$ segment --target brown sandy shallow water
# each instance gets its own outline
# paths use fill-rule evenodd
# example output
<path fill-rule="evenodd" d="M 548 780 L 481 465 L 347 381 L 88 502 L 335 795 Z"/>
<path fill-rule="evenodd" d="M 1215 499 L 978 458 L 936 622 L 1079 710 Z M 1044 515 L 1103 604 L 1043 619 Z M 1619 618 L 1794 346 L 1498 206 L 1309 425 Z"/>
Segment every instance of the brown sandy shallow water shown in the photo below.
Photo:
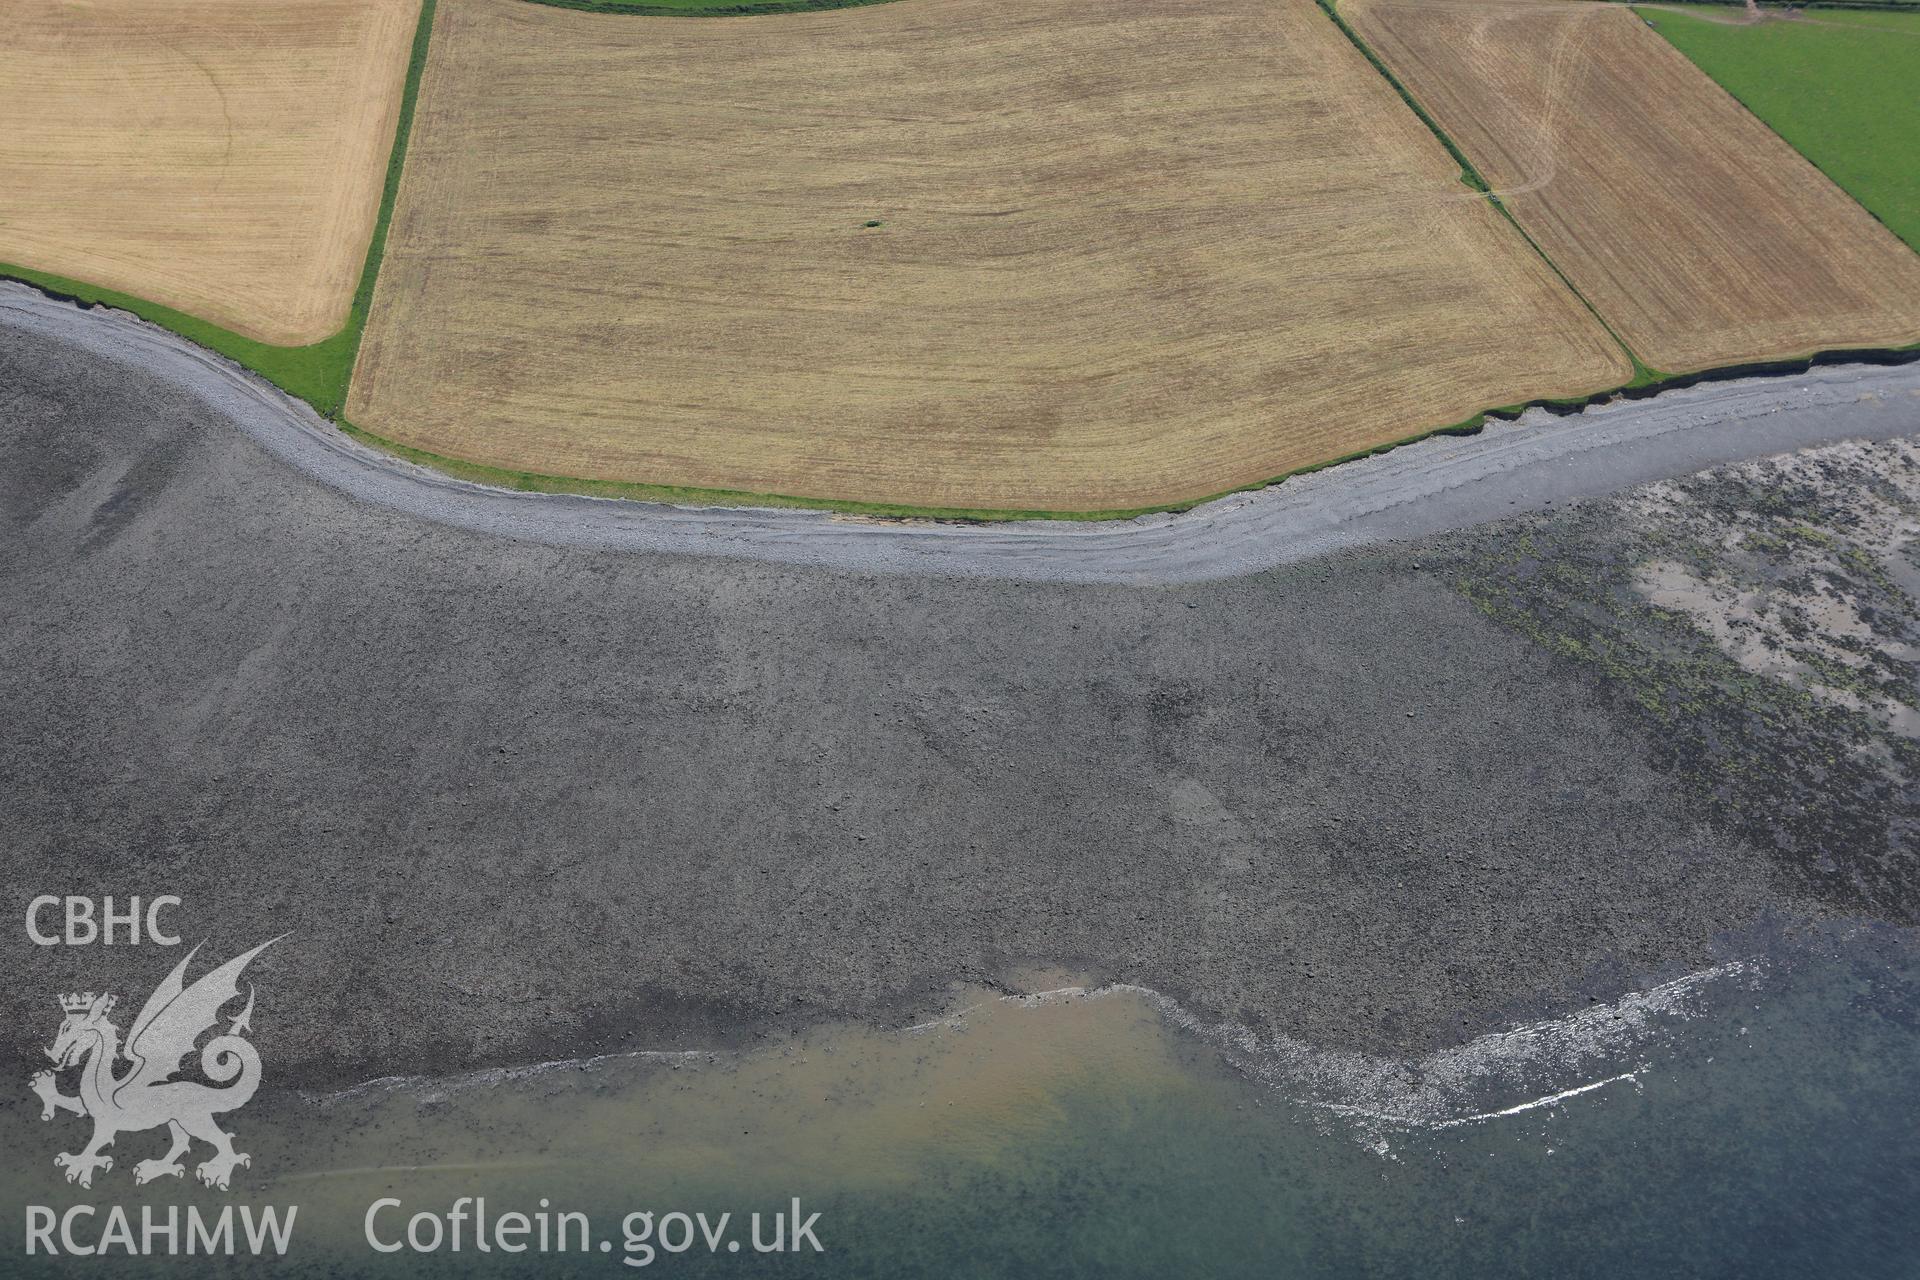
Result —
<path fill-rule="evenodd" d="M 133 1192 L 121 1165 L 86 1191 L 64 1185 L 41 1157 L 76 1137 L 74 1121 L 43 1125 L 26 1105 L 0 1103 L 0 1130 L 17 1159 L 0 1172 L 0 1244 L 20 1260 L 20 1208 L 198 1212 L 292 1210 L 281 1275 L 611 1275 L 647 1266 L 697 1274 L 958 1275 L 1388 1275 L 1667 1274 L 1785 1274 L 1813 1259 L 1899 1262 L 1917 1242 L 1900 1204 L 1917 1175 L 1901 1133 L 1902 1101 L 1915 1086 L 1917 952 L 1911 934 L 1853 926 L 1758 941 L 1746 960 L 1622 1000 L 1484 1038 L 1475 1100 L 1385 1125 L 1313 1094 L 1314 1081 L 1237 1072 L 1163 1000 L 1141 990 L 1055 991 L 1035 999 L 958 989 L 947 1013 L 902 1031 L 827 1024 L 752 1052 L 647 1052 L 439 1077 L 386 1078 L 323 1094 L 272 1090 L 233 1124 L 252 1160 L 230 1195 L 170 1180 Z M 246 1266 L 185 1257 L 132 1263 L 141 1274 L 253 1274 Z M 765 1255 L 775 1220 L 808 1222 L 821 1250 Z M 504 1254 L 491 1227 L 517 1213 L 525 1225 L 529 1254 Z M 1791 1186 L 1796 1231 L 1769 1241 L 1763 1225 Z M 67 1275 L 76 1259 L 41 1249 L 17 1273 Z M 126 1162 L 158 1143 L 146 1134 L 119 1144 Z M 123 1275 L 129 1264 L 111 1251 L 88 1266 Z M 439 1220 L 408 1249 L 416 1214 Z M 1845 1100 L 1837 1111 L 1818 1102 L 1831 1087 Z M 1528 1072 L 1501 1072 L 1531 1053 Z"/>

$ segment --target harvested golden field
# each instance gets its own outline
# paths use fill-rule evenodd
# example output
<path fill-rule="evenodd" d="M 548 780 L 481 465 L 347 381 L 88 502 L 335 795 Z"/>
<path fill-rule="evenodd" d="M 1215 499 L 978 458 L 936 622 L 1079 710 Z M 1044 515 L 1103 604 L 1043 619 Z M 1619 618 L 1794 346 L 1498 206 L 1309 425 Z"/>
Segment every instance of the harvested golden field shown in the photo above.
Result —
<path fill-rule="evenodd" d="M 1806 355 L 1822 348 L 1901 345 L 1920 340 L 1920 258 L 1634 14 L 1616 4 L 1518 0 L 1345 0 L 1340 11 L 1465 152 L 1526 230 L 1644 361 L 1667 372 Z"/>
<path fill-rule="evenodd" d="M 565 476 L 927 507 L 1109 511 L 1193 499 L 1467 418 L 1485 406 L 1599 390 L 1631 376 L 1620 349 L 1495 210 L 1461 184 L 1445 151 L 1311 0 L 912 0 L 871 8 L 747 19 L 647 20 L 497 0 L 442 0 L 388 246 L 347 417 L 388 440 L 496 467 Z"/>
<path fill-rule="evenodd" d="M 0 68 L 0 260 L 156 301 L 269 343 L 306 344 L 330 335 L 344 324 L 376 220 L 420 0 L 139 0 L 8 0 Z"/>

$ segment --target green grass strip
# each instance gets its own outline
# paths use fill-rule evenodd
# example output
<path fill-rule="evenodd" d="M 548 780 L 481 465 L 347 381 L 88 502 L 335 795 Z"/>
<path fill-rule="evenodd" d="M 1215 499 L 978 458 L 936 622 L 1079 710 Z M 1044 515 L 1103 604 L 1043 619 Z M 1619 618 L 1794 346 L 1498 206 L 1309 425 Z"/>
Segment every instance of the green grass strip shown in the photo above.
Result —
<path fill-rule="evenodd" d="M 371 305 L 402 177 L 420 84 L 428 59 L 437 0 L 424 0 L 412 44 L 393 144 L 384 181 L 380 207 L 344 333 L 350 344 L 340 367 L 337 395 L 328 407 L 315 406 L 325 415 L 335 416 L 344 410 L 345 398 Z"/>
<path fill-rule="evenodd" d="M 369 446 L 459 480 L 516 491 L 596 497 L 689 506 L 797 508 L 888 519 L 911 519 L 966 523 L 1043 520 L 1068 521 L 1107 521 L 1183 512 L 1225 496 L 1267 488 L 1286 479 L 1391 450 L 1438 435 L 1475 435 L 1490 417 L 1510 418 L 1535 405 L 1549 405 L 1570 413 L 1587 401 L 1540 401 L 1485 412 L 1463 422 L 1430 430 L 1289 471 L 1280 475 L 1193 498 L 1141 507 L 1085 510 L 978 508 L 923 506 L 567 477 L 500 468 L 441 455 L 388 440 L 342 419 L 336 421 L 342 432 Z"/>
<path fill-rule="evenodd" d="M 26 283 L 52 296 L 89 306 L 101 305 L 130 312 L 231 359 L 327 414 L 344 390 L 343 363 L 350 368 L 353 340 L 345 330 L 310 346 L 292 347 L 260 342 L 172 308 L 106 288 L 17 265 L 0 263 L 0 278 Z"/>
<path fill-rule="evenodd" d="M 333 417 L 341 413 L 367 318 L 401 175 L 418 88 L 427 57 L 435 0 L 424 0 L 414 38 L 378 215 L 346 324 L 340 331 L 310 346 L 284 346 L 257 341 L 171 307 L 45 271 L 0 262 L 0 277 L 25 283 L 56 297 L 88 305 L 102 305 L 128 311 L 231 359 L 312 406 L 324 416 Z"/>
<path fill-rule="evenodd" d="M 1794 10 L 1810 10 L 1880 12 L 1920 12 L 1920 0 L 1792 0 L 1790 8 Z M 1746 0 L 1682 0 L 1686 2 L 1732 8 L 1744 8 Z M 1608 2 L 1637 7 L 1643 0 L 1608 0 Z M 1665 3 L 1667 0 L 1650 0 L 1654 3 Z M 1768 9 L 1777 11 L 1776 6 L 1769 4 Z"/>
<path fill-rule="evenodd" d="M 1177 514 L 1234 494 L 1259 491 L 1291 479 L 1443 436 L 1476 436 L 1491 421 L 1512 421 L 1536 407 L 1558 415 L 1570 415 L 1616 398 L 1641 399 L 1684 387 L 1746 377 L 1805 373 L 1815 366 L 1844 363 L 1902 364 L 1920 362 L 1920 343 L 1905 347 L 1832 349 L 1797 358 L 1726 366 L 1677 375 L 1657 373 L 1639 365 L 1633 381 L 1580 396 L 1539 398 L 1485 410 L 1462 421 L 1433 428 L 1201 496 L 1139 507 L 1083 510 L 975 508 L 924 506 L 568 477 L 506 469 L 445 456 L 394 442 L 338 418 L 336 423 L 345 434 L 373 448 L 459 480 L 515 491 L 596 497 L 687 506 L 799 508 L 886 519 L 913 519 L 965 523 L 1044 520 L 1081 522 L 1123 520 L 1158 514 Z"/>
<path fill-rule="evenodd" d="M 1402 100 L 1443 146 L 1459 167 L 1461 182 L 1477 191 L 1491 195 L 1491 187 L 1463 151 L 1370 47 L 1337 11 L 1336 0 L 1316 0 L 1319 6 L 1351 43 L 1396 92 Z"/>

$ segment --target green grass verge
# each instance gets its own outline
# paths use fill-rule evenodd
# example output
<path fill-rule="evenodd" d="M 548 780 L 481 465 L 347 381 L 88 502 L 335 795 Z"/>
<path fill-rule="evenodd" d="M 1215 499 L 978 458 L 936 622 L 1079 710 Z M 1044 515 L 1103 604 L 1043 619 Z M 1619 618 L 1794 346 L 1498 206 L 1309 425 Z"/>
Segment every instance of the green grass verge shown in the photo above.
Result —
<path fill-rule="evenodd" d="M 1491 187 L 1465 154 L 1370 47 L 1337 11 L 1336 0 L 1317 0 L 1318 5 L 1350 42 L 1395 91 L 1407 106 L 1444 147 L 1460 169 L 1460 180 L 1475 191 L 1491 194 Z"/>
<path fill-rule="evenodd" d="M 1636 363 L 1636 376 L 1628 383 L 1573 397 L 1544 397 L 1485 410 L 1460 422 L 1429 429 L 1265 478 L 1188 499 L 1131 508 L 1081 510 L 932 507 L 567 477 L 505 469 L 444 456 L 391 441 L 341 419 L 335 421 L 344 434 L 379 450 L 458 479 L 505 489 L 537 493 L 567 494 L 689 506 L 800 508 L 880 518 L 979 523 L 1016 520 L 1099 521 L 1184 512 L 1220 498 L 1269 488 L 1294 478 L 1439 437 L 1476 435 L 1491 421 L 1512 421 L 1535 407 L 1566 416 L 1617 398 L 1638 399 L 1693 385 L 1744 377 L 1803 373 L 1818 365 L 1844 363 L 1902 364 L 1920 362 L 1920 344 L 1897 348 L 1834 349 L 1799 358 L 1727 366 L 1677 375 L 1656 372 Z"/>
<path fill-rule="evenodd" d="M 880 518 L 979 523 L 1011 520 L 1105 521 L 1184 512 L 1222 497 L 1268 488 L 1294 478 L 1440 436 L 1470 436 L 1478 433 L 1489 420 L 1512 420 L 1536 406 L 1557 413 L 1573 413 L 1622 391 L 1613 387 L 1587 396 L 1539 399 L 1482 411 L 1463 421 L 1423 431 L 1266 478 L 1188 499 L 1132 508 L 1077 510 L 932 507 L 629 482 L 584 479 L 505 469 L 446 456 L 391 441 L 339 418 L 334 421 L 345 434 L 371 447 L 457 479 L 522 492 L 568 494 L 690 506 L 734 506 L 798 508 Z"/>
<path fill-rule="evenodd" d="M 283 346 L 260 342 L 178 310 L 113 290 L 50 273 L 0 262 L 0 277 L 26 283 L 54 296 L 91 305 L 103 305 L 130 312 L 240 363 L 330 417 L 341 413 L 370 306 L 403 165 L 419 83 L 427 55 L 436 0 L 424 0 L 411 51 L 397 124 L 376 222 L 346 325 L 334 335 L 307 346 Z"/>
<path fill-rule="evenodd" d="M 1390 451 L 1438 435 L 1475 435 L 1490 417 L 1514 417 L 1532 405 L 1493 409 L 1462 422 L 1417 434 L 1290 471 L 1278 476 L 1181 501 L 1131 508 L 1079 510 L 934 507 L 566 477 L 505 469 L 445 456 L 393 442 L 338 418 L 341 431 L 366 445 L 457 479 L 522 492 L 577 495 L 689 506 L 798 508 L 878 518 L 974 523 L 1042 520 L 1065 521 L 1107 521 L 1183 512 L 1225 496 L 1267 488 L 1289 478 Z M 1572 410 L 1587 401 L 1539 401 Z"/>
<path fill-rule="evenodd" d="M 1904 241 L 1920 251 L 1920 11 L 1823 10 L 1816 21 L 1768 21 L 1752 25 L 1738 25 L 1668 9 L 1635 8 L 1665 38 Z"/>
<path fill-rule="evenodd" d="M 0 262 L 0 279 L 24 282 L 58 298 L 128 311 L 235 361 L 326 413 L 344 392 L 346 368 L 350 368 L 355 336 L 344 330 L 314 345 L 293 347 L 263 343 L 163 305 L 54 274 Z"/>

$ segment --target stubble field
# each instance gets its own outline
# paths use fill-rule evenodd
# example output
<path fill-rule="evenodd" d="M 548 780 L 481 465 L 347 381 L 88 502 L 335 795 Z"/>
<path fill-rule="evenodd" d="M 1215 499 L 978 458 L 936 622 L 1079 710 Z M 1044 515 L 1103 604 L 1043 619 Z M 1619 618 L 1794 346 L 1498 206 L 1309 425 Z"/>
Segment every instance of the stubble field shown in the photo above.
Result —
<path fill-rule="evenodd" d="M 373 229 L 402 92 L 419 0 L 306 0 L 296 5 L 244 0 L 145 0 L 137 6 L 66 0 L 19 0 L 6 6 L 6 54 L 0 58 L 0 113 L 7 139 L 0 151 L 0 261 L 152 300 L 264 342 L 294 346 L 324 339 L 343 325 Z"/>
<path fill-rule="evenodd" d="M 1531 236 L 1646 363 L 1669 374 L 1743 362 L 1790 359 L 1823 349 L 1896 346 L 1920 341 L 1920 258 L 1630 11 L 1615 5 L 1508 0 L 1347 0 L 1340 11 L 1463 150 Z"/>
<path fill-rule="evenodd" d="M 442 0 L 382 273 L 347 415 L 356 425 L 402 445 L 518 472 L 924 507 L 1113 510 L 1186 501 L 1453 423 L 1489 406 L 1596 391 L 1632 376 L 1627 357 L 1522 239 L 1466 185 L 1431 135 L 1310 0 L 1086 1 L 1037 7 L 1019 0 L 915 0 L 873 8 L 736 21 L 654 22 L 496 0 Z"/>

